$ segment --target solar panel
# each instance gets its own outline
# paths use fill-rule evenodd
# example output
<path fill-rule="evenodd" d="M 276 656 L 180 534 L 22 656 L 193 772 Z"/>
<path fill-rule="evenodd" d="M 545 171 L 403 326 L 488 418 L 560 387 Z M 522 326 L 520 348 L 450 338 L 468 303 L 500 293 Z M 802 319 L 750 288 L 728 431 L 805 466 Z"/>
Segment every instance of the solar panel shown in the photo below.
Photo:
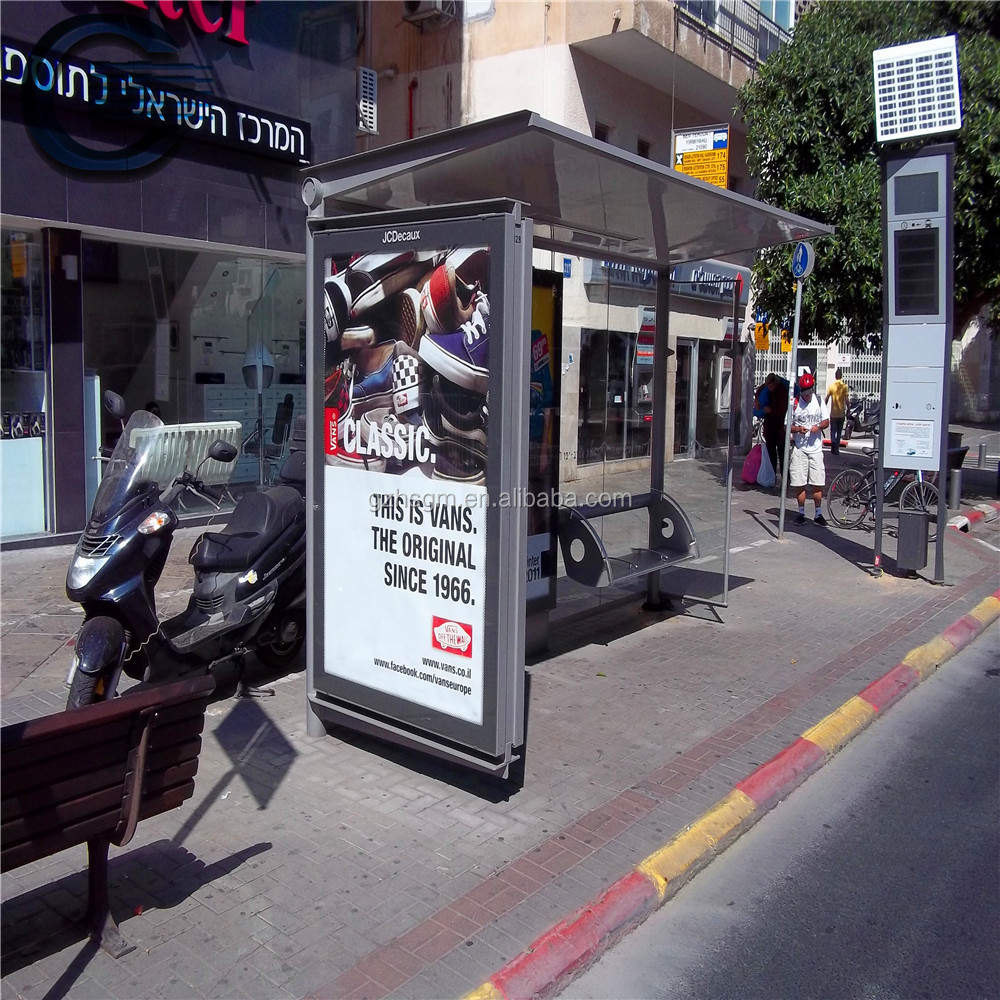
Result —
<path fill-rule="evenodd" d="M 873 54 L 877 139 L 880 143 L 900 141 L 924 135 L 961 129 L 961 113 L 956 35 L 876 50 Z"/>

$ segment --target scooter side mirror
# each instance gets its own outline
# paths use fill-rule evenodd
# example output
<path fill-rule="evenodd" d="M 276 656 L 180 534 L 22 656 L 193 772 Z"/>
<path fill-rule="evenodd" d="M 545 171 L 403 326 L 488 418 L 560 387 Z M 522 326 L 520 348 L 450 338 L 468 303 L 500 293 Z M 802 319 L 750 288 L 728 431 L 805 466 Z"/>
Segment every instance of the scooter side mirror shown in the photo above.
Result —
<path fill-rule="evenodd" d="M 238 454 L 237 448 L 232 444 L 222 439 L 218 439 L 212 443 L 209 449 L 208 457 L 214 460 L 228 463 L 235 460 Z"/>
<path fill-rule="evenodd" d="M 118 394 L 111 390 L 105 390 L 103 397 L 105 407 L 111 415 L 120 421 L 123 421 L 126 415 L 126 407 L 124 399 Z"/>

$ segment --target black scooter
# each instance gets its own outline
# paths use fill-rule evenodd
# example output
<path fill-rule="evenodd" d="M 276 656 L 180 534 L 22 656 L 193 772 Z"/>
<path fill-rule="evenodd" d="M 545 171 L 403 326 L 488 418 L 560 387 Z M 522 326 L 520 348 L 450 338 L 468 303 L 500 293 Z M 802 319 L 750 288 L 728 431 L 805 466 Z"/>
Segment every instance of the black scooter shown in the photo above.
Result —
<path fill-rule="evenodd" d="M 199 478 L 206 461 L 234 462 L 238 449 L 221 439 L 213 442 L 193 472 L 185 467 L 164 490 L 156 479 L 171 463 L 163 457 L 170 431 L 157 416 L 142 409 L 131 416 L 107 464 L 88 524 L 76 547 L 67 575 L 66 594 L 84 607 L 85 619 L 77 638 L 67 708 L 114 698 L 122 674 L 151 684 L 173 679 L 233 663 L 242 681 L 245 654 L 252 651 L 269 667 L 283 669 L 297 656 L 305 637 L 306 545 L 304 482 L 247 493 L 239 499 L 224 530 L 203 532 L 188 555 L 195 572 L 194 592 L 184 612 L 164 622 L 157 619 L 154 589 L 164 567 L 179 520 L 173 506 L 188 491 L 219 507 L 223 497 Z M 122 397 L 106 392 L 105 405 L 121 421 L 125 413 Z"/>
<path fill-rule="evenodd" d="M 850 401 L 845 417 L 844 438 L 849 440 L 854 433 L 865 435 L 877 435 L 880 421 L 881 407 L 879 400 L 871 397 L 860 397 Z"/>

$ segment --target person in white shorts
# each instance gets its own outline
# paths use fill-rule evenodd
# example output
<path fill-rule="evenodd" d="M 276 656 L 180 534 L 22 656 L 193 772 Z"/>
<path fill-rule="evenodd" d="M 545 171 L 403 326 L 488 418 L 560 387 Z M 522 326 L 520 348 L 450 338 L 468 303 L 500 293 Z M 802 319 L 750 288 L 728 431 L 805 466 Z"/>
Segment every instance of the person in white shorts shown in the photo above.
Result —
<path fill-rule="evenodd" d="M 823 403 L 815 395 L 815 379 L 811 373 L 805 372 L 799 377 L 798 386 L 799 392 L 794 404 L 791 421 L 792 451 L 789 462 L 789 484 L 792 489 L 797 490 L 798 512 L 795 523 L 800 525 L 806 523 L 805 510 L 807 487 L 812 487 L 815 506 L 814 523 L 824 526 L 828 523 L 821 512 L 825 474 L 823 451 L 824 429 L 829 426 L 829 416 Z"/>

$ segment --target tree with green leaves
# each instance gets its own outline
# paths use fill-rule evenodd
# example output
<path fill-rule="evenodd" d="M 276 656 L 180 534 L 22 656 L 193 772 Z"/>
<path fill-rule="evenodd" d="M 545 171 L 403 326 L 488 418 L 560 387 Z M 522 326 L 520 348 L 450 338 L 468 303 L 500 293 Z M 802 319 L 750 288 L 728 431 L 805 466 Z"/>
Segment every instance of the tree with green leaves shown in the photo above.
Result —
<path fill-rule="evenodd" d="M 914 0 L 821 0 L 798 20 L 792 41 L 773 54 L 740 92 L 737 110 L 748 122 L 749 172 L 758 179 L 758 199 L 836 227 L 836 235 L 816 241 L 816 269 L 803 288 L 801 330 L 823 341 L 845 340 L 858 349 L 880 343 L 882 324 L 882 261 L 879 145 L 876 141 L 872 54 L 876 49 L 957 34 L 963 121 L 961 130 L 930 141 L 955 141 L 955 331 L 958 336 L 983 307 L 990 306 L 994 326 L 1000 319 L 1000 2 L 918 2 Z M 763 251 L 753 272 L 757 306 L 776 320 L 794 314 L 789 246 Z M 926 144 L 913 142 L 897 147 L 904 151 Z"/>

